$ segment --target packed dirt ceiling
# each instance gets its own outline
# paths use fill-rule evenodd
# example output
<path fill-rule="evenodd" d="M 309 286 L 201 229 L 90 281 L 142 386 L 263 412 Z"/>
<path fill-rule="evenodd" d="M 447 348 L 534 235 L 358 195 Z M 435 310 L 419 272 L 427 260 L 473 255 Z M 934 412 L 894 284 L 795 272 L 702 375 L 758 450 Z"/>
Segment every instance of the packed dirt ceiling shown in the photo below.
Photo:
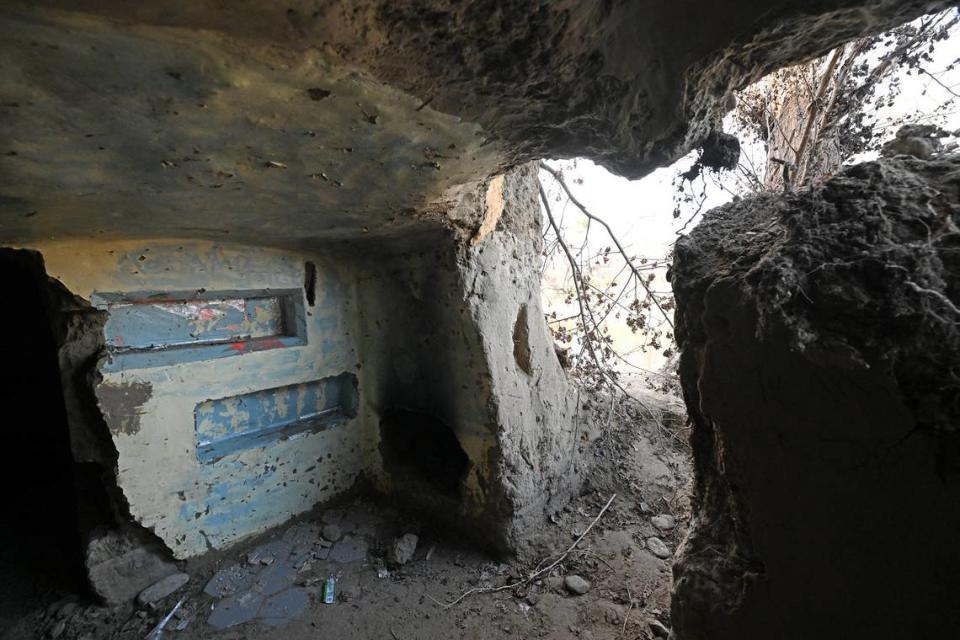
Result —
<path fill-rule="evenodd" d="M 783 64 L 821 53 L 837 43 L 951 4 L 943 1 L 881 1 L 677 2 L 437 2 L 175 1 L 146 3 L 54 1 L 4 7 L 0 18 L 0 240 L 16 243 L 75 237 L 191 237 L 290 247 L 317 246 L 342 239 L 394 237 L 415 228 L 422 217 L 443 219 L 445 209 L 487 177 L 520 162 L 542 156 L 586 156 L 632 178 L 670 161 L 699 143 L 716 122 L 729 91 Z"/>

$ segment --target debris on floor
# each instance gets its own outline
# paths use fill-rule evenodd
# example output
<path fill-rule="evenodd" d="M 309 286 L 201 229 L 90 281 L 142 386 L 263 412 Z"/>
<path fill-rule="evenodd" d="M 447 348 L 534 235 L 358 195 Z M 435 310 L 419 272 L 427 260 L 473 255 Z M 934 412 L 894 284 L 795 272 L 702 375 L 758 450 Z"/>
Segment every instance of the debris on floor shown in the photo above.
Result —
<path fill-rule="evenodd" d="M 364 499 L 326 509 L 249 543 L 184 566 L 142 588 L 136 604 L 106 607 L 69 597 L 38 613 L 31 633 L 10 637 L 64 640 L 142 640 L 158 628 L 162 640 L 257 640 L 275 637 L 281 627 L 284 640 L 305 640 L 319 637 L 398 638 L 405 640 L 450 637 L 483 640 L 499 638 L 606 639 L 667 637 L 669 630 L 670 559 L 688 523 L 690 470 L 688 452 L 640 413 L 623 413 L 595 444 L 596 463 L 580 496 L 544 522 L 543 533 L 534 543 L 542 555 L 526 564 L 497 561 L 387 505 Z"/>

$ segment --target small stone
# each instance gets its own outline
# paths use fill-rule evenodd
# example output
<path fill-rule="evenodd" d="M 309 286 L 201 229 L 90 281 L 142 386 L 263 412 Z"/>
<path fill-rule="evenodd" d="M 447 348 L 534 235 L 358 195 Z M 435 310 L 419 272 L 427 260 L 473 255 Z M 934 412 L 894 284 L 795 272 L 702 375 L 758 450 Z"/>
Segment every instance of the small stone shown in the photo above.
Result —
<path fill-rule="evenodd" d="M 87 545 L 85 560 L 88 579 L 95 594 L 108 605 L 113 606 L 130 602 L 143 590 L 159 580 L 178 571 L 176 565 L 168 559 L 166 551 L 154 541 L 146 538 L 141 532 L 133 529 L 99 530 Z"/>
<path fill-rule="evenodd" d="M 569 575 L 564 578 L 564 585 L 569 592 L 575 595 L 583 595 L 588 592 L 591 586 L 591 583 L 585 579 L 577 575 Z"/>
<path fill-rule="evenodd" d="M 676 523 L 674 517 L 668 514 L 662 514 L 651 518 L 651 523 L 658 529 L 662 531 L 667 531 L 673 529 Z"/>
<path fill-rule="evenodd" d="M 142 605 L 152 604 L 165 598 L 184 586 L 189 581 L 190 577 L 187 573 L 177 573 L 166 577 L 141 591 L 136 600 Z"/>
<path fill-rule="evenodd" d="M 341 528 L 336 524 L 325 524 L 322 529 L 322 534 L 323 538 L 331 542 L 336 542 L 340 540 L 343 535 Z"/>
<path fill-rule="evenodd" d="M 61 620 L 50 630 L 49 636 L 51 639 L 55 639 L 62 635 L 65 630 L 66 626 L 66 620 Z"/>
<path fill-rule="evenodd" d="M 274 562 L 275 560 L 274 556 L 270 555 L 266 555 L 259 558 L 259 562 L 263 565 L 268 566 Z"/>
<path fill-rule="evenodd" d="M 670 634 L 669 629 L 665 625 L 660 622 L 656 620 L 651 620 L 647 623 L 649 627 L 654 636 L 660 638 L 668 638 Z"/>
<path fill-rule="evenodd" d="M 60 619 L 64 619 L 68 618 L 77 610 L 78 606 L 76 602 L 69 601 L 60 608 L 57 613 L 57 617 Z"/>
<path fill-rule="evenodd" d="M 672 553 L 666 544 L 658 537 L 652 537 L 647 540 L 647 546 L 653 555 L 662 559 L 666 559 L 671 557 Z"/>
<path fill-rule="evenodd" d="M 415 534 L 409 533 L 395 540 L 388 553 L 388 560 L 391 565 L 400 566 L 407 564 L 414 556 L 419 539 Z"/>

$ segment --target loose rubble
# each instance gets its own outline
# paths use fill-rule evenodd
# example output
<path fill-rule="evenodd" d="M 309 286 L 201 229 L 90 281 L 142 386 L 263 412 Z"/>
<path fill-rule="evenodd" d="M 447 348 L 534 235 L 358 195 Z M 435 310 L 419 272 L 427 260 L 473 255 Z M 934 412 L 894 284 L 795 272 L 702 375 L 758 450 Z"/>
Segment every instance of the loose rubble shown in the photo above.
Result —
<path fill-rule="evenodd" d="M 667 545 L 658 537 L 650 537 L 647 541 L 647 546 L 653 555 L 662 559 L 666 559 L 671 557 L 672 553 Z"/>
<path fill-rule="evenodd" d="M 544 524 L 542 540 L 543 560 L 550 562 L 588 527 L 611 494 L 618 493 L 617 501 L 577 548 L 547 575 L 523 584 L 536 566 L 496 561 L 466 542 L 454 541 L 387 506 L 360 500 L 346 506 L 332 507 L 219 556 L 207 564 L 188 564 L 142 588 L 138 602 L 106 608 L 70 598 L 53 603 L 38 618 L 35 633 L 22 637 L 62 640 L 143 640 L 163 623 L 161 640 L 207 640 L 213 637 L 256 640 L 281 636 L 288 640 L 305 640 L 320 637 L 459 637 L 482 640 L 540 636 L 558 639 L 617 637 L 626 626 L 627 637 L 649 637 L 654 631 L 647 621 L 669 607 L 670 572 L 668 564 L 648 550 L 647 538 L 656 528 L 652 523 L 658 512 L 640 509 L 640 503 L 683 507 L 677 496 L 684 482 L 672 469 L 681 469 L 685 459 L 657 450 L 649 433 L 638 442 L 636 431 L 609 434 L 610 449 L 597 453 L 601 463 L 590 479 L 591 489 Z M 474 588 L 498 590 L 493 593 L 472 596 L 447 610 L 441 605 Z M 330 605 L 324 604 L 324 585 L 332 579 L 336 593 Z M 673 540 L 684 517 L 678 512 L 674 529 L 660 535 Z M 673 516 L 660 507 L 658 516 Z"/>
<path fill-rule="evenodd" d="M 564 578 L 564 585 L 569 592 L 575 595 L 584 595 L 589 591 L 591 586 L 590 582 L 578 575 L 569 575 Z"/>
<path fill-rule="evenodd" d="M 176 573 L 164 578 L 145 589 L 138 595 L 137 600 L 141 605 L 148 605 L 159 601 L 169 596 L 180 589 L 189 582 L 190 576 L 185 573 Z"/>
<path fill-rule="evenodd" d="M 388 558 L 389 563 L 396 566 L 401 566 L 407 564 L 413 557 L 416 550 L 419 538 L 416 535 L 408 533 L 395 540 L 391 548 Z"/>

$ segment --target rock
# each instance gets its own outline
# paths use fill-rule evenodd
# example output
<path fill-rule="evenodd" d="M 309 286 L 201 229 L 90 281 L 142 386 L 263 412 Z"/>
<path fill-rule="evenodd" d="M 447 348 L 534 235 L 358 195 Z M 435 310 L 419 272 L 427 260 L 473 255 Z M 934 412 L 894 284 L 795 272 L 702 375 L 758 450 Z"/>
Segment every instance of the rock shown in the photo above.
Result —
<path fill-rule="evenodd" d="M 940 139 L 951 134 L 933 125 L 905 125 L 898 130 L 894 139 L 883 144 L 881 154 L 886 157 L 892 157 L 898 155 L 910 155 L 922 159 L 928 159 L 937 152 L 941 151 L 943 146 Z"/>
<path fill-rule="evenodd" d="M 53 627 L 49 632 L 49 636 L 52 640 L 56 640 L 58 638 L 62 635 L 66 628 L 66 620 L 59 620 Z"/>
<path fill-rule="evenodd" d="M 418 543 L 418 536 L 412 533 L 408 533 L 395 540 L 388 553 L 388 562 L 393 565 L 398 566 L 406 565 L 413 557 Z"/>
<path fill-rule="evenodd" d="M 665 531 L 672 530 L 675 526 L 676 522 L 674 517 L 668 514 L 661 514 L 651 518 L 651 522 L 658 530 Z"/>
<path fill-rule="evenodd" d="M 650 629 L 654 636 L 660 638 L 668 638 L 670 634 L 670 630 L 666 626 L 660 622 L 656 620 L 651 620 L 647 623 Z"/>
<path fill-rule="evenodd" d="M 176 573 L 162 579 L 140 592 L 136 600 L 142 605 L 152 604 L 165 598 L 181 588 L 189 582 L 190 576 L 185 573 Z"/>
<path fill-rule="evenodd" d="M 587 593 L 591 587 L 591 583 L 585 579 L 577 575 L 569 575 L 564 578 L 564 586 L 569 592 L 575 595 L 583 595 Z"/>
<path fill-rule="evenodd" d="M 667 545 L 658 537 L 652 537 L 647 540 L 647 547 L 655 556 L 662 559 L 666 559 L 671 557 L 672 553 Z"/>
<path fill-rule="evenodd" d="M 85 563 L 90 584 L 97 596 L 110 606 L 130 602 L 144 589 L 165 577 L 178 572 L 177 566 L 167 558 L 167 552 L 146 534 L 132 528 L 104 530 L 98 531 L 87 545 Z"/>
<path fill-rule="evenodd" d="M 323 538 L 331 542 L 336 542 L 340 540 L 343 535 L 341 528 L 336 524 L 325 524 L 322 529 L 322 534 Z"/>

